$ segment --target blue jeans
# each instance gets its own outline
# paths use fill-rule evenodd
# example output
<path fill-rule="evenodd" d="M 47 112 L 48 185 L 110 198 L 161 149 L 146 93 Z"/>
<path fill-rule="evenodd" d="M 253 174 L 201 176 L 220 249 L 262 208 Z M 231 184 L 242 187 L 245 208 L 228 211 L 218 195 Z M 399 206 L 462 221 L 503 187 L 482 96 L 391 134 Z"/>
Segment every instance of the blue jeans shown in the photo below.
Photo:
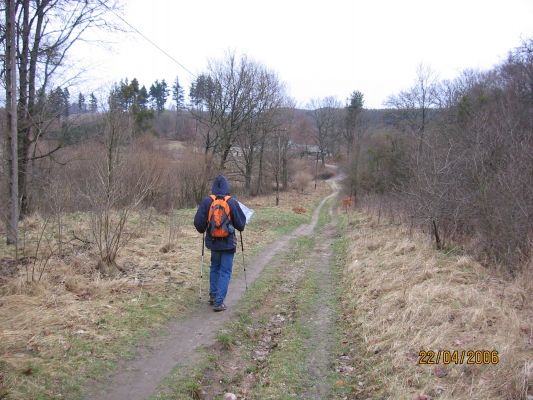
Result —
<path fill-rule="evenodd" d="M 219 305 L 223 303 L 227 293 L 232 271 L 232 268 L 234 253 L 229 251 L 211 251 L 210 282 L 210 286 L 209 295 L 215 298 L 214 303 L 215 305 Z"/>

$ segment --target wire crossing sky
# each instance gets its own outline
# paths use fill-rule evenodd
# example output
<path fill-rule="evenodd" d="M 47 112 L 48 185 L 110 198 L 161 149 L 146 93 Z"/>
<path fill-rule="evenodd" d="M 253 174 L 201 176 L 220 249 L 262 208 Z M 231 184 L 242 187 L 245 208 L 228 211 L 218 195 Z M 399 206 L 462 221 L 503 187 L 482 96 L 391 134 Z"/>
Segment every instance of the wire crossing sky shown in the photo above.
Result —
<path fill-rule="evenodd" d="M 520 45 L 522 39 L 533 38 L 533 1 L 527 0 L 460 0 L 437 1 L 433 0 L 368 0 L 364 2 L 356 0 L 273 0 L 266 2 L 251 0 L 207 0 L 200 2 L 190 0 L 126 0 L 120 17 L 113 16 L 128 32 L 103 33 L 91 32 L 87 42 L 79 42 L 73 50 L 71 60 L 73 65 L 86 69 L 76 86 L 85 91 L 102 89 L 123 78 L 136 78 L 147 87 L 157 79 L 172 83 L 178 75 L 181 84 L 188 88 L 194 75 L 206 69 L 208 59 L 221 58 L 227 50 L 244 53 L 278 73 L 280 78 L 287 83 L 289 93 L 302 108 L 313 98 L 332 96 L 344 101 L 354 89 L 364 92 L 366 108 L 380 108 L 388 96 L 408 87 L 413 83 L 417 67 L 421 62 L 430 66 L 441 79 L 452 79 L 465 69 L 488 69 L 503 60 L 511 49 Z M 103 47 L 90 42 L 95 40 L 108 42 Z"/>

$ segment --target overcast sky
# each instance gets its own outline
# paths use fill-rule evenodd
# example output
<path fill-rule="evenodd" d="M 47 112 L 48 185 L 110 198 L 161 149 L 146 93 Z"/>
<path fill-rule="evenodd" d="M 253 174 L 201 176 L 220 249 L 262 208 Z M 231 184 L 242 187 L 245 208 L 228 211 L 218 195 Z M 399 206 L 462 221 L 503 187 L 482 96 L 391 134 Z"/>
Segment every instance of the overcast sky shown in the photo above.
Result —
<path fill-rule="evenodd" d="M 313 98 L 332 96 L 344 101 L 354 89 L 364 92 L 366 108 L 380 108 L 388 96 L 410 86 L 413 82 L 418 64 L 427 64 L 443 79 L 453 78 L 466 68 L 487 69 L 503 60 L 510 49 L 519 45 L 522 39 L 533 38 L 533 0 L 319 0 L 274 0 L 266 1 L 244 0 L 123 0 L 122 17 L 195 74 L 205 71 L 208 59 L 221 58 L 228 49 L 244 53 L 275 71 L 287 85 L 289 93 L 301 108 Z M 106 39 L 106 46 L 78 42 L 73 50 L 71 59 L 74 65 L 84 65 L 88 68 L 78 86 L 88 90 L 100 90 L 123 78 L 135 78 L 148 87 L 156 79 L 173 82 L 177 74 L 188 90 L 192 76 L 132 30 L 103 35 L 92 33 L 90 38 Z"/>

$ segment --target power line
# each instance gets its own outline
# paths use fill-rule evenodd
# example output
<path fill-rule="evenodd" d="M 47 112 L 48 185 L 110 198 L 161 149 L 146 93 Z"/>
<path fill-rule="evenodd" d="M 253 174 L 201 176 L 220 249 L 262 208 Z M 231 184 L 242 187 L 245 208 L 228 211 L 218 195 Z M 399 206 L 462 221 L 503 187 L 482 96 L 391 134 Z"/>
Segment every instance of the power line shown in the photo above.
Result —
<path fill-rule="evenodd" d="M 178 61 L 171 55 L 159 46 L 153 41 L 145 35 L 138 29 L 131 24 L 120 15 L 114 10 L 100 0 L 97 1 L 106 8 L 128 26 L 153 46 L 160 51 L 180 67 L 187 72 L 192 76 L 196 78 L 197 76 L 182 64 Z"/>

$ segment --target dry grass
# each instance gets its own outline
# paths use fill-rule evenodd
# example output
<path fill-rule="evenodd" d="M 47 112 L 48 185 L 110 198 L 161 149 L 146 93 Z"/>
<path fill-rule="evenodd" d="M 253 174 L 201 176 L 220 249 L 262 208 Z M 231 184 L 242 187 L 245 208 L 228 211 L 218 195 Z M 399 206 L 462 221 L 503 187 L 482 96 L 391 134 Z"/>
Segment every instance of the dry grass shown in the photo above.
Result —
<path fill-rule="evenodd" d="M 316 192 L 311 184 L 308 189 L 302 193 L 301 191 L 294 190 L 294 189 L 279 193 L 279 208 L 283 210 L 292 210 L 293 207 L 306 206 L 318 199 L 322 198 L 331 192 L 331 186 L 326 182 L 320 179 L 317 183 L 317 187 Z M 264 207 L 275 206 L 275 193 L 271 193 L 273 194 L 248 198 L 244 198 L 243 202 L 249 207 L 254 209 Z"/>
<path fill-rule="evenodd" d="M 96 270 L 97 254 L 93 246 L 72 237 L 90 240 L 88 215 L 81 213 L 70 214 L 64 218 L 65 243 L 62 258 L 56 255 L 51 258 L 49 268 L 40 282 L 28 283 L 25 268 L 21 266 L 14 275 L 4 277 L 0 284 L 0 399 L 6 390 L 10 399 L 53 398 L 63 393 L 71 375 L 98 376 L 97 364 L 115 360 L 126 351 L 131 340 L 138 340 L 139 336 L 132 335 L 132 330 L 148 330 L 156 328 L 170 318 L 184 312 L 196 303 L 199 285 L 199 272 L 201 237 L 191 224 L 195 209 L 177 210 L 174 218 L 159 214 L 153 210 L 146 210 L 134 214 L 127 226 L 128 243 L 119 255 L 118 264 L 125 268 L 126 272 L 114 278 L 102 278 Z M 245 232 L 245 247 L 253 252 L 281 233 L 291 209 L 296 202 L 310 209 L 330 188 L 322 181 L 318 191 L 306 194 L 281 193 L 280 208 L 271 208 L 275 203 L 275 195 L 240 200 L 256 211 L 255 220 Z M 25 239 L 23 256 L 33 255 L 43 221 L 38 214 L 24 220 L 22 227 Z M 7 265 L 14 254 L 14 248 L 0 244 L 1 261 Z M 57 249 L 56 227 L 50 221 L 44 236 Z M 305 221 L 305 217 L 295 215 L 294 223 Z"/>
<path fill-rule="evenodd" d="M 373 390 L 388 398 L 401 399 L 424 398 L 416 396 L 425 395 L 441 399 L 527 399 L 528 384 L 533 385 L 533 276 L 525 274 L 512 279 L 484 268 L 468 256 L 448 255 L 434 250 L 426 238 L 419 236 L 409 237 L 406 229 L 386 223 L 378 225 L 370 218 L 361 214 L 351 214 L 344 230 L 351 233 L 349 254 L 346 267 L 343 271 L 344 293 L 343 309 L 353 335 L 360 334 L 358 341 L 366 354 L 363 362 L 367 368 L 365 374 L 373 386 Z M 497 350 L 499 355 L 499 365 L 418 365 L 418 357 L 421 350 Z"/>

